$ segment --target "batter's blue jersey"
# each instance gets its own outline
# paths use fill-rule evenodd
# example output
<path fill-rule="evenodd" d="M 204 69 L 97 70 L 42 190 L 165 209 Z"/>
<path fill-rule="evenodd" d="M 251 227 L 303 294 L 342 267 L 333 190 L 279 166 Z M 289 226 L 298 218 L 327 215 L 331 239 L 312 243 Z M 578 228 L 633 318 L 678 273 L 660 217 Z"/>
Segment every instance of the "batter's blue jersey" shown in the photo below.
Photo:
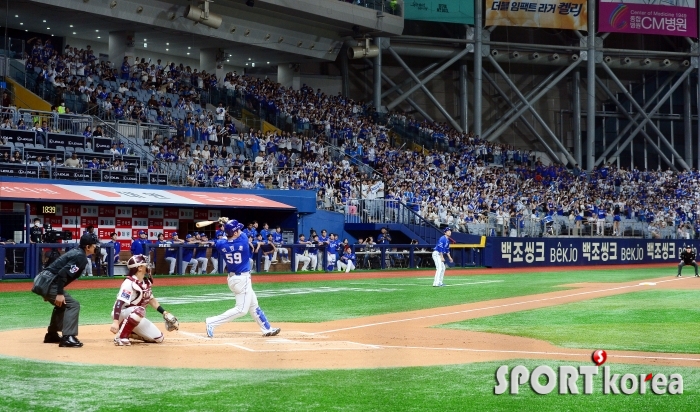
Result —
<path fill-rule="evenodd" d="M 215 245 L 216 249 L 222 254 L 228 272 L 237 273 L 250 272 L 250 255 L 251 257 L 250 246 L 246 235 L 242 235 L 232 241 L 225 239 L 218 240 Z"/>

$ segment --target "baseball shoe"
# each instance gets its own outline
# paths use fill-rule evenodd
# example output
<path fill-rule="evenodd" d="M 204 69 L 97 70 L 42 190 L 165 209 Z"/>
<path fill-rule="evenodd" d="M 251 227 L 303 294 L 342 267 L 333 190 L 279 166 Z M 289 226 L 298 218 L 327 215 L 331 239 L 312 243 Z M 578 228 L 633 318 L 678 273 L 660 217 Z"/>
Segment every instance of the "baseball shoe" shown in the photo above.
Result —
<path fill-rule="evenodd" d="M 263 337 L 266 337 L 275 336 L 279 334 L 281 330 L 281 328 L 274 328 L 263 334 Z"/>
<path fill-rule="evenodd" d="M 695 277 L 700 277 L 700 275 L 699 274 L 695 274 Z"/>
<path fill-rule="evenodd" d="M 274 264 L 278 263 L 278 260 L 271 260 L 271 263 Z"/>
<path fill-rule="evenodd" d="M 59 342 L 59 347 L 82 347 L 83 343 L 78 340 L 75 336 L 70 335 L 66 336 L 64 335 L 61 339 L 60 344 Z"/>
<path fill-rule="evenodd" d="M 44 343 L 53 343 L 53 344 L 62 342 L 61 341 L 61 336 L 56 332 L 50 333 L 52 332 L 49 332 L 45 334 Z"/>
<path fill-rule="evenodd" d="M 677 277 L 679 277 L 679 278 L 683 276 L 680 274 L 678 274 Z"/>
<path fill-rule="evenodd" d="M 114 344 L 117 346 L 131 346 L 131 343 L 129 339 L 127 338 L 121 338 L 117 336 L 117 337 L 114 338 Z"/>
<path fill-rule="evenodd" d="M 214 336 L 214 329 L 213 325 L 206 323 L 206 331 L 207 335 L 209 338 L 213 338 Z"/>

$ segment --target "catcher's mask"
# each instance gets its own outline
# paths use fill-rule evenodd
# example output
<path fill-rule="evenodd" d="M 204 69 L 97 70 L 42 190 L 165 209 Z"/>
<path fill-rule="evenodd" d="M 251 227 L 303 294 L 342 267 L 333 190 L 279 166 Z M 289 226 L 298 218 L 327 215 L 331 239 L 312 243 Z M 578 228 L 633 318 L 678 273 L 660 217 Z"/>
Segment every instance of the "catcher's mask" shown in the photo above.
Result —
<path fill-rule="evenodd" d="M 127 266 L 129 270 L 129 275 L 131 276 L 135 275 L 138 270 L 138 268 L 142 266 L 146 267 L 146 272 L 145 277 L 146 277 L 152 280 L 151 271 L 152 265 L 148 257 L 144 255 L 140 254 L 139 255 L 135 255 L 130 258 L 127 263 Z"/>

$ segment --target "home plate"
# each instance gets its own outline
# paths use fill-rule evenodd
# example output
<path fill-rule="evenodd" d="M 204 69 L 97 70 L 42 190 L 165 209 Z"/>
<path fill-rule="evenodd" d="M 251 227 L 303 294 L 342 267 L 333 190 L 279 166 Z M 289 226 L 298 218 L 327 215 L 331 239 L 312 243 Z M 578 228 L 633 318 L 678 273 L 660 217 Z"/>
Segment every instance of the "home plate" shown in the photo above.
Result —
<path fill-rule="evenodd" d="M 640 285 L 638 286 L 656 286 L 656 283 L 652 282 L 643 282 L 638 284 Z"/>

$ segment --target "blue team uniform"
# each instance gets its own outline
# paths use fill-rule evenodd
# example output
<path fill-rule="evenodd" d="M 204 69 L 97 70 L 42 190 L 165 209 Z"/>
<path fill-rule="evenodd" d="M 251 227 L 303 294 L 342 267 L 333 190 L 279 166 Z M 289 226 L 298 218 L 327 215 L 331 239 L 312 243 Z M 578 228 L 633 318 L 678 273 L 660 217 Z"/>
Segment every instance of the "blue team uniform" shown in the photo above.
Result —
<path fill-rule="evenodd" d="M 215 245 L 215 248 L 223 255 L 225 264 L 228 272 L 238 274 L 249 272 L 251 271 L 250 264 L 251 254 L 248 240 L 246 236 L 242 235 L 232 241 L 225 239 L 218 240 Z"/>
<path fill-rule="evenodd" d="M 450 244 L 447 236 L 443 235 L 438 241 L 434 249 L 436 251 L 443 254 L 449 253 Z"/>

